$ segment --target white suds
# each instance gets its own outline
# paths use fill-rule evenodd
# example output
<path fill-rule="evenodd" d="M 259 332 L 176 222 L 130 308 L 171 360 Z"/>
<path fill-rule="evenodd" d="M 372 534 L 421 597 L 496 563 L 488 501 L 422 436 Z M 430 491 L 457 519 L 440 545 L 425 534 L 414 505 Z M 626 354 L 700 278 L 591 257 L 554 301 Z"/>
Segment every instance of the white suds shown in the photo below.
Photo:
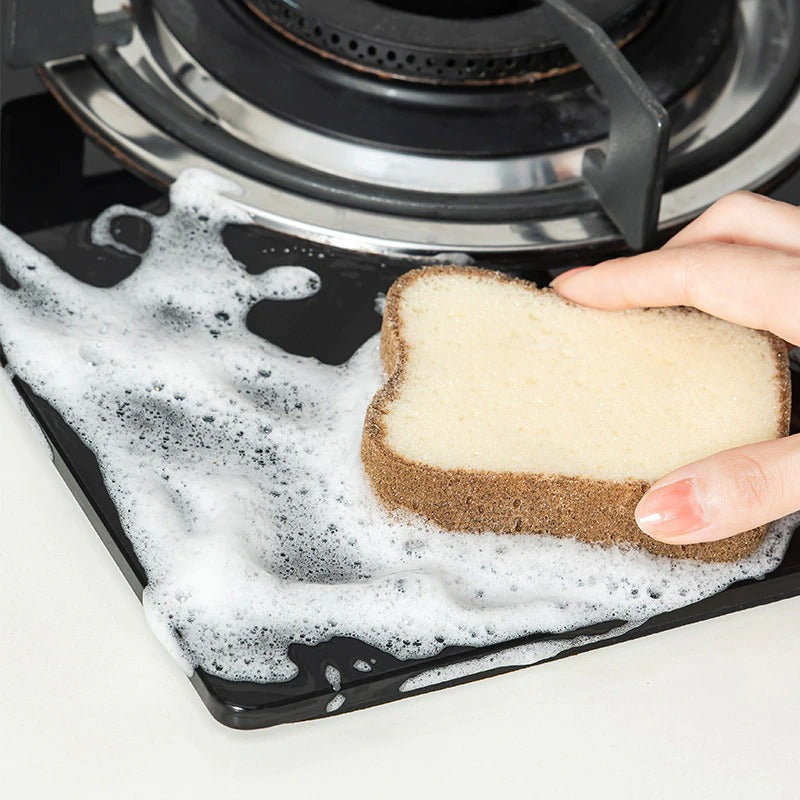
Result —
<path fill-rule="evenodd" d="M 367 662 L 361 659 L 356 659 L 352 665 L 355 670 L 366 673 L 372 671 L 372 666 Z"/>
<path fill-rule="evenodd" d="M 180 646 L 178 639 L 175 635 L 170 616 L 161 608 L 152 602 L 152 593 L 144 592 L 142 600 L 143 609 L 145 618 L 150 628 L 160 643 L 179 665 L 187 676 L 191 676 L 194 671 L 194 666 Z M 175 598 L 180 602 L 182 598 Z"/>
<path fill-rule="evenodd" d="M 344 695 L 340 694 L 336 694 L 328 703 L 326 706 L 326 713 L 331 713 L 341 708 L 345 701 Z"/>
<path fill-rule="evenodd" d="M 341 688 L 341 675 L 339 670 L 332 665 L 328 665 L 325 670 L 325 676 L 332 689 L 338 692 Z"/>
<path fill-rule="evenodd" d="M 375 298 L 374 304 L 374 308 L 375 312 L 382 316 L 383 316 L 385 310 L 386 300 L 386 294 L 382 292 L 378 292 Z"/>
<path fill-rule="evenodd" d="M 741 579 L 762 576 L 779 564 L 792 526 L 775 526 L 758 553 L 734 565 L 681 561 L 543 536 L 469 535 L 443 532 L 412 517 L 391 517 L 374 498 L 363 475 L 359 448 L 365 409 L 382 380 L 377 337 L 365 343 L 346 365 L 335 367 L 288 354 L 248 331 L 244 322 L 249 309 L 263 297 L 305 297 L 319 289 L 319 278 L 298 266 L 253 276 L 229 254 L 221 239 L 224 225 L 251 221 L 227 196 L 235 188 L 206 173 L 187 171 L 171 188 L 171 211 L 162 218 L 119 207 L 102 215 L 94 229 L 95 240 L 118 248 L 108 226 L 121 213 L 144 217 L 153 227 L 151 243 L 135 273 L 112 288 L 99 289 L 77 281 L 6 229 L 0 229 L 0 255 L 21 287 L 17 292 L 0 286 L 0 340 L 13 370 L 56 409 L 96 455 L 108 490 L 149 580 L 145 593 L 145 614 L 156 632 L 187 669 L 195 666 L 232 680 L 287 681 L 298 673 L 287 652 L 292 642 L 311 646 L 335 636 L 355 638 L 401 659 L 432 657 L 448 646 L 490 646 L 542 632 L 558 634 L 616 618 L 632 626 L 656 614 L 697 601 Z M 504 652 L 410 682 L 406 689 L 519 660 L 527 663 L 558 653 L 572 643 L 554 640 Z M 327 710 L 342 706 L 336 695 Z"/>
<path fill-rule="evenodd" d="M 399 688 L 400 692 L 405 693 L 454 680 L 470 675 L 505 667 L 514 667 L 536 663 L 555 656 L 565 650 L 616 636 L 620 636 L 634 628 L 639 623 L 631 622 L 600 635 L 592 636 L 580 636 L 564 640 L 554 640 L 537 642 L 508 648 L 499 652 L 438 668 L 427 670 L 405 681 Z"/>
<path fill-rule="evenodd" d="M 280 266 L 265 271 L 262 289 L 263 296 L 275 300 L 295 300 L 304 299 L 312 296 L 320 290 L 320 280 L 318 275 L 309 269 L 299 266 Z"/>
<path fill-rule="evenodd" d="M 472 256 L 466 253 L 460 252 L 442 252 L 430 257 L 420 257 L 422 261 L 429 263 L 444 264 L 454 266 L 470 266 L 476 263 Z"/>
<path fill-rule="evenodd" d="M 22 397 L 13 385 L 13 373 L 8 369 L 0 369 L 0 394 L 4 395 L 19 413 L 19 418 L 23 420 L 35 440 L 47 454 L 48 458 L 53 462 L 54 456 L 52 448 L 46 436 L 31 413 Z"/>
<path fill-rule="evenodd" d="M 339 709 L 345 702 L 345 696 L 338 691 L 341 689 L 341 675 L 339 670 L 331 665 L 325 667 L 325 677 L 331 687 L 337 694 L 330 700 L 326 706 L 326 712 L 330 713 Z"/>

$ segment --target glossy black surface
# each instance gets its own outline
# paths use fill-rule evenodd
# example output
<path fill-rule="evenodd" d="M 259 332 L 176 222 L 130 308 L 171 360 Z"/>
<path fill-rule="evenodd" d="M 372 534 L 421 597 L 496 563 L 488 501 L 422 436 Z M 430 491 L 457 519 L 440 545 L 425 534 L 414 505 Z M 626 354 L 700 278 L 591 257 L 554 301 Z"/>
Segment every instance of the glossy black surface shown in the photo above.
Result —
<path fill-rule="evenodd" d="M 29 77 L 17 77 L 18 98 L 3 105 L 0 144 L 0 221 L 14 229 L 76 277 L 94 285 L 111 286 L 136 269 L 137 259 L 110 249 L 93 247 L 87 238 L 91 216 L 114 201 L 163 210 L 164 198 L 87 145 L 71 126 L 71 122 L 48 95 L 30 95 L 36 87 Z M 281 314 L 263 314 L 255 305 L 248 321 L 251 329 L 294 353 L 316 356 L 329 363 L 342 363 L 366 337 L 377 331 L 381 322 L 372 305 L 376 291 L 384 291 L 409 264 L 403 261 L 359 256 L 327 248 L 327 258 L 321 262 L 313 245 L 253 227 L 230 227 L 224 235 L 229 250 L 250 270 L 259 271 L 287 260 L 321 272 L 324 290 L 314 298 L 281 306 Z M 429 660 L 404 663 L 352 639 L 336 639 L 313 648 L 295 646 L 290 653 L 300 672 L 290 683 L 269 686 L 226 681 L 199 671 L 191 680 L 214 716 L 231 727 L 250 728 L 327 715 L 326 708 L 334 693 L 324 675 L 325 667 L 332 664 L 342 673 L 343 712 L 398 699 L 400 683 L 424 669 L 490 651 L 452 648 Z M 134 590 L 140 595 L 146 578 L 105 489 L 95 459 L 54 410 L 19 383 L 18 388 L 53 445 L 56 464 Z M 765 579 L 740 584 L 702 602 L 656 618 L 622 638 L 631 638 L 800 593 L 800 537 L 796 537 L 781 567 Z M 550 278 L 552 264 L 523 259 L 497 266 L 544 283 Z M 122 220 L 120 237 L 137 248 L 146 247 L 148 231 L 140 222 L 130 218 Z M 782 199 L 800 200 L 800 179 L 778 191 Z M 374 660 L 372 672 L 361 673 L 352 666 L 355 659 Z M 613 629 L 613 621 L 590 632 Z"/>
<path fill-rule="evenodd" d="M 535 5 L 538 0 L 374 0 L 377 5 L 423 15 L 450 19 L 488 17 L 522 9 Z"/>

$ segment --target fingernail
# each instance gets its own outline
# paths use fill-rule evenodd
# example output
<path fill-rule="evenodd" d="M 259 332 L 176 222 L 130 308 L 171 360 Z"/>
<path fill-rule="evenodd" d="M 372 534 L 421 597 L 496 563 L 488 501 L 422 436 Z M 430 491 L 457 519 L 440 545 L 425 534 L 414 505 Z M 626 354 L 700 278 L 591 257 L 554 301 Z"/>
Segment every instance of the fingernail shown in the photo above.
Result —
<path fill-rule="evenodd" d="M 652 537 L 661 540 L 667 540 L 698 531 L 706 527 L 708 523 L 705 511 L 699 499 L 696 481 L 692 478 L 686 478 L 648 491 L 639 503 L 635 511 L 635 517 L 638 525 L 643 532 Z"/>
<path fill-rule="evenodd" d="M 574 276 L 581 272 L 582 272 L 591 268 L 590 266 L 584 266 L 582 267 L 578 267 L 565 271 L 557 276 L 550 282 L 550 286 L 554 288 L 566 279 Z"/>

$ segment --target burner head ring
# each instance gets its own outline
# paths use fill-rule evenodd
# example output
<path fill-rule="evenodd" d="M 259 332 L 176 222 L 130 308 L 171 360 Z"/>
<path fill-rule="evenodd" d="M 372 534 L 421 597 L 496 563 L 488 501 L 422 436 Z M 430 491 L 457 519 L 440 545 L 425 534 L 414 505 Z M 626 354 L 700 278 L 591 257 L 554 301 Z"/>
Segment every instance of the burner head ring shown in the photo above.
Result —
<path fill-rule="evenodd" d="M 412 0 L 241 0 L 255 15 L 286 38 L 322 56 L 358 70 L 405 81 L 449 85 L 483 85 L 532 82 L 579 68 L 570 53 L 553 35 L 536 0 L 508 0 L 491 4 L 500 11 L 476 17 L 487 4 L 463 5 L 459 16 L 444 16 L 454 4 L 445 0 L 429 0 L 427 13 L 420 13 L 422 3 Z M 603 27 L 621 48 L 641 32 L 654 16 L 663 0 L 573 0 L 575 7 Z"/>

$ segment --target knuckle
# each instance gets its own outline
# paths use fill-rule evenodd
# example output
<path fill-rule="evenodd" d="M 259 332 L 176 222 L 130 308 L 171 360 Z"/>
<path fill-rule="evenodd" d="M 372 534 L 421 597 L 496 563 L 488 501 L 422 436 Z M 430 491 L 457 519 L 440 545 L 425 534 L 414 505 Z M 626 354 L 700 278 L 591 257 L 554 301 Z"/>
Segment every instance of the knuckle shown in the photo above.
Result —
<path fill-rule="evenodd" d="M 683 255 L 677 275 L 681 294 L 686 304 L 696 306 L 703 301 L 703 296 L 707 277 L 717 260 L 716 255 L 726 245 L 716 241 L 705 241 L 690 244 L 683 248 Z"/>
<path fill-rule="evenodd" d="M 737 190 L 720 198 L 708 209 L 707 214 L 727 218 L 738 215 L 751 208 L 753 204 L 758 198 L 756 194 L 752 192 L 744 190 Z"/>
<path fill-rule="evenodd" d="M 714 240 L 708 240 L 691 243 L 684 248 L 687 254 L 687 266 L 701 267 L 705 262 L 708 256 L 728 247 L 727 243 Z"/>
<path fill-rule="evenodd" d="M 766 505 L 775 491 L 773 483 L 763 466 L 755 459 L 747 455 L 739 454 L 730 459 L 725 470 L 726 476 L 729 480 L 734 494 L 732 498 L 735 505 L 741 510 L 761 507 Z"/>

